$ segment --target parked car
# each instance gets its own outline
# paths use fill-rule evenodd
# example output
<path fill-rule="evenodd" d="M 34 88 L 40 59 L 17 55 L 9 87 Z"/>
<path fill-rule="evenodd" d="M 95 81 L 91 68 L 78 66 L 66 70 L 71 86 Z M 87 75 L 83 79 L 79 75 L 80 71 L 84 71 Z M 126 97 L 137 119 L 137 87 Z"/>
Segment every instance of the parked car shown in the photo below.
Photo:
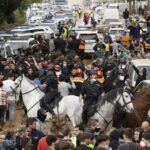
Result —
<path fill-rule="evenodd" d="M 113 41 L 117 39 L 117 38 L 122 36 L 122 34 L 123 36 L 125 32 L 123 28 L 110 28 L 108 34 L 109 32 L 109 34 Z"/>
<path fill-rule="evenodd" d="M 128 69 L 128 73 L 131 81 L 131 86 L 134 90 L 137 78 L 137 75 L 134 69 L 133 68 L 133 64 L 136 68 L 141 69 L 139 68 L 144 67 L 146 70 L 147 74 L 146 79 L 149 80 L 150 80 L 150 60 L 148 59 L 134 59 L 136 60 L 131 60 L 131 62 Z"/>
<path fill-rule="evenodd" d="M 67 23 L 69 19 L 66 15 L 65 13 L 61 12 L 57 13 L 59 12 L 55 13 L 54 18 L 54 19 L 56 23 L 61 22 Z"/>
<path fill-rule="evenodd" d="M 22 37 L 34 37 L 36 35 L 41 35 L 45 36 L 45 38 L 49 39 L 54 38 L 54 32 L 50 27 L 46 26 L 35 26 L 37 27 L 33 27 L 26 29 L 24 29 L 24 30 L 20 32 L 15 34 L 15 36 Z"/>
<path fill-rule="evenodd" d="M 99 23 L 98 28 L 99 32 L 103 32 L 107 31 L 110 24 L 110 23 L 115 22 L 120 22 L 119 13 L 118 9 L 112 9 L 106 8 L 104 11 L 104 13 L 102 21 Z"/>

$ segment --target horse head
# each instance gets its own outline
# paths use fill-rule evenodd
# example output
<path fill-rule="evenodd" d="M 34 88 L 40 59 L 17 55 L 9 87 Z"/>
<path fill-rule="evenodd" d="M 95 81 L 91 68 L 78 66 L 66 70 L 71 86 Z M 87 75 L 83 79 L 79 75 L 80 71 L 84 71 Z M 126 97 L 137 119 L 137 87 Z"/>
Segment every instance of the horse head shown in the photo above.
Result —
<path fill-rule="evenodd" d="M 129 112 L 127 113 L 133 112 L 134 108 L 131 98 L 131 96 L 129 90 L 125 88 L 126 89 L 122 88 L 124 89 L 120 88 L 122 89 L 118 89 L 118 92 L 116 102 L 118 102 L 121 108 L 127 112 Z"/>
<path fill-rule="evenodd" d="M 18 77 L 15 81 L 15 89 L 14 89 L 16 93 L 16 102 L 18 102 L 20 98 L 21 90 L 21 83 L 23 79 L 24 75 L 22 73 L 22 75 Z"/>

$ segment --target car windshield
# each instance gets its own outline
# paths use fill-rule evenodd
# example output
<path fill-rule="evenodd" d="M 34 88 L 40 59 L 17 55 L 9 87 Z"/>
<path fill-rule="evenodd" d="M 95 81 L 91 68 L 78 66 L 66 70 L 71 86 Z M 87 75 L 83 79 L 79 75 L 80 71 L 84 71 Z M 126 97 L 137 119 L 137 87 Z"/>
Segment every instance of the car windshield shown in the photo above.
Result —
<path fill-rule="evenodd" d="M 95 33 L 91 34 L 80 34 L 80 37 L 84 40 L 96 40 L 98 38 L 97 34 L 93 34 Z"/>

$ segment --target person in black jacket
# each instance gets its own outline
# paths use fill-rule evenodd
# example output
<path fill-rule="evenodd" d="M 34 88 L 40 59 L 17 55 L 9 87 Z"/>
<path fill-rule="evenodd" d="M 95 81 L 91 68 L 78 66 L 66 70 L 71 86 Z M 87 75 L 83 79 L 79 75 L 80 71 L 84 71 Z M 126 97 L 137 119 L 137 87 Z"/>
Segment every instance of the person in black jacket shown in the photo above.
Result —
<path fill-rule="evenodd" d="M 117 150 L 119 145 L 119 132 L 117 130 L 113 130 L 110 134 L 110 136 L 109 134 L 110 140 L 109 147 L 113 149 L 111 150 Z"/>
<path fill-rule="evenodd" d="M 146 80 L 146 69 L 144 68 L 143 67 L 138 70 L 133 64 L 133 68 L 137 74 L 138 75 L 135 86 L 136 87 L 141 81 Z"/>
<path fill-rule="evenodd" d="M 84 82 L 81 89 L 80 96 L 80 100 L 81 102 L 83 98 L 84 99 L 84 103 L 82 115 L 82 120 L 84 125 L 86 125 L 88 121 L 89 117 L 89 110 L 91 106 L 92 105 L 97 103 L 98 102 L 98 98 L 102 93 L 102 88 L 101 84 L 97 79 L 97 75 L 95 70 L 91 70 L 90 73 L 90 74 L 89 78 L 85 81 Z"/>

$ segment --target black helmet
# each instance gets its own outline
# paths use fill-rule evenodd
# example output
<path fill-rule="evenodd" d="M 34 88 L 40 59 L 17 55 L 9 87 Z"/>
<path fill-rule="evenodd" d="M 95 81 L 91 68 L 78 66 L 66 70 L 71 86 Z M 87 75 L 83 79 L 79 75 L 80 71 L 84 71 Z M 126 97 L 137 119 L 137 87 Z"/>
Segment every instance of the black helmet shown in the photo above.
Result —
<path fill-rule="evenodd" d="M 45 110 L 41 108 L 41 110 L 40 108 L 37 112 L 37 117 L 40 121 L 44 122 L 46 118 L 47 114 L 46 115 L 46 110 Z"/>

